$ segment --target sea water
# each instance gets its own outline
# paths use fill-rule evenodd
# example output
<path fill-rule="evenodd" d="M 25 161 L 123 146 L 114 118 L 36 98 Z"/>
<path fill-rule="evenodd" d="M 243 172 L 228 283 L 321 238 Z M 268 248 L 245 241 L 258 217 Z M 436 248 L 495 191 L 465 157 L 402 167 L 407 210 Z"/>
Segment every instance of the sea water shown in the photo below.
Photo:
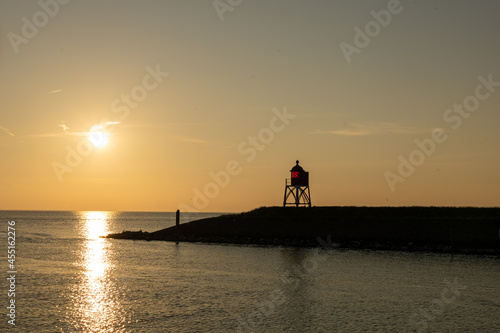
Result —
<path fill-rule="evenodd" d="M 125 230 L 155 231 L 175 224 L 175 213 L 0 211 L 1 305 L 0 331 L 25 332 L 443 332 L 500 332 L 500 262 L 497 257 L 489 256 L 418 253 L 343 250 L 329 248 L 327 239 L 321 240 L 316 248 L 253 246 L 104 239 L 98 236 Z M 15 221 L 15 270 L 14 297 L 10 291 L 8 252 L 8 221 Z M 221 214 L 181 214 L 182 222 Z M 8 306 L 13 298 L 15 302 L 15 320 L 10 319 Z"/>

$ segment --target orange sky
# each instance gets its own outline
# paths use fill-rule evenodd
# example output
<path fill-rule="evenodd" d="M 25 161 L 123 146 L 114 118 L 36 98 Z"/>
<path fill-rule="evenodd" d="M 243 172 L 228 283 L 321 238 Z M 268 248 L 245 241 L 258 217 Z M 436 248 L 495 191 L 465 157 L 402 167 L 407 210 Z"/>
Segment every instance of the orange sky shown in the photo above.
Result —
<path fill-rule="evenodd" d="M 297 158 L 310 175 L 312 205 L 377 205 L 500 206 L 500 116 L 500 47 L 498 43 L 500 5 L 494 2 L 444 1 L 436 2 L 352 1 L 256 1 L 214 6 L 214 2 L 134 1 L 48 1 L 2 2 L 0 13 L 2 43 L 0 49 L 0 158 L 0 209 L 175 211 L 244 211 L 260 206 L 282 205 L 285 181 Z"/>

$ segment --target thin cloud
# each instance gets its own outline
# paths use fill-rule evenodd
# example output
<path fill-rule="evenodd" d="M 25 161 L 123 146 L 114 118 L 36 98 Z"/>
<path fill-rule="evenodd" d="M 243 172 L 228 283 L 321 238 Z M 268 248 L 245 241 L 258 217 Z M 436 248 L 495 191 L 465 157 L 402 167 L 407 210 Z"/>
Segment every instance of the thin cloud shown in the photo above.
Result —
<path fill-rule="evenodd" d="M 173 139 L 178 141 L 181 142 L 192 143 L 201 144 L 205 144 L 210 142 L 210 141 L 191 137 L 179 136 L 174 136 Z"/>
<path fill-rule="evenodd" d="M 360 123 L 355 123 L 348 125 L 346 129 L 324 130 L 319 130 L 313 133 L 322 134 L 326 134 L 342 136 L 361 136 L 376 135 L 399 134 L 413 134 L 425 132 L 430 131 L 410 126 L 404 125 L 396 123 L 386 122 L 370 122 L 362 124 Z"/>
<path fill-rule="evenodd" d="M 1 130 L 7 134 L 11 136 L 15 137 L 15 136 L 10 130 L 5 127 L 4 128 L 1 124 L 0 126 L 0 130 Z"/>
<path fill-rule="evenodd" d="M 109 122 L 105 122 L 98 124 L 97 124 L 91 127 L 90 132 L 105 130 L 107 129 L 108 130 L 117 125 L 121 123 L 117 121 L 107 121 Z"/>
<path fill-rule="evenodd" d="M 102 130 L 106 131 L 110 131 L 114 126 L 120 124 L 120 122 L 114 121 L 103 122 L 95 125 L 90 128 L 89 131 L 84 132 L 70 131 L 70 127 L 67 126 L 64 121 L 62 121 L 58 126 L 62 128 L 62 132 L 53 133 L 49 133 L 35 134 L 29 136 L 29 138 L 54 138 L 72 136 L 83 137 L 87 137 L 93 133 Z"/>
<path fill-rule="evenodd" d="M 65 133 L 66 132 L 70 129 L 68 126 L 67 127 L 64 121 L 62 121 L 60 125 L 59 123 L 59 125 Z"/>
<path fill-rule="evenodd" d="M 45 93 L 48 94 L 52 94 L 62 92 L 62 89 L 57 89 L 59 90 L 55 90 Z"/>
<path fill-rule="evenodd" d="M 58 137 L 75 136 L 88 136 L 89 134 L 89 132 L 63 132 L 61 133 L 46 133 L 29 135 L 28 137 L 31 138 L 54 138 Z"/>

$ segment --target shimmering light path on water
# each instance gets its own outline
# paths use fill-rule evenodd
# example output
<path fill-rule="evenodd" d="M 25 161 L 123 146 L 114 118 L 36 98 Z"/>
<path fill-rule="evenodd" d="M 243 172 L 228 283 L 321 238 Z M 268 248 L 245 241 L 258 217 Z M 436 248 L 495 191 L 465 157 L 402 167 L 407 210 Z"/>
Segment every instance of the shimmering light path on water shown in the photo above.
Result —
<path fill-rule="evenodd" d="M 78 251 L 80 259 L 77 264 L 82 268 L 79 278 L 80 282 L 72 288 L 72 296 L 73 306 L 69 309 L 68 320 L 71 326 L 83 331 L 94 332 L 110 332 L 118 330 L 123 322 L 123 309 L 116 298 L 117 286 L 110 277 L 114 267 L 110 260 L 111 243 L 99 237 L 107 234 L 112 213 L 104 212 L 80 212 L 80 230 L 83 235 L 83 243 Z"/>

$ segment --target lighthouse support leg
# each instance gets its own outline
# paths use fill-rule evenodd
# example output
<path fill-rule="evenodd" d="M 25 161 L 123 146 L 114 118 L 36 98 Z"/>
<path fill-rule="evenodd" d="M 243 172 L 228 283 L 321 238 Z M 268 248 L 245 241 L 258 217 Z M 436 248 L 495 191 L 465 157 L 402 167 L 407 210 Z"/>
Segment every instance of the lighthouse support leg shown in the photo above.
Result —
<path fill-rule="evenodd" d="M 310 191 L 308 186 L 296 186 L 286 185 L 285 190 L 283 204 L 284 207 L 288 205 L 294 205 L 298 207 L 302 205 L 306 206 L 311 207 Z M 293 201 L 289 202 L 289 197 L 293 197 Z"/>

